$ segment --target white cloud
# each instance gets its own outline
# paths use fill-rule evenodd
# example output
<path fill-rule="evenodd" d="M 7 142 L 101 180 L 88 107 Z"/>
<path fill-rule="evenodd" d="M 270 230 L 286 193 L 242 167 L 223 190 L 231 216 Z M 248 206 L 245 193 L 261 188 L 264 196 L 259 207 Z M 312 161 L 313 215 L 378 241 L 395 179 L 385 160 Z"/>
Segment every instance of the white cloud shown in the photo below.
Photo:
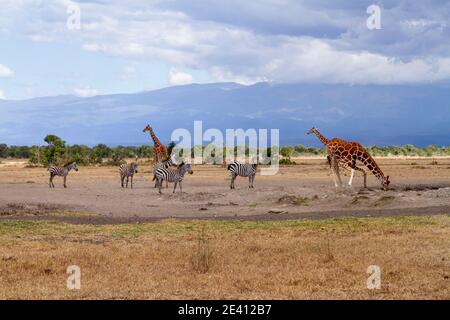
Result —
<path fill-rule="evenodd" d="M 7 67 L 1 64 L 0 65 L 0 77 L 10 77 L 14 75 L 14 71 Z"/>
<path fill-rule="evenodd" d="M 39 1 L 21 6 L 14 4 L 18 1 L 6 0 L 5 16 L 19 16 L 24 23 L 20 25 L 21 31 L 35 41 L 71 41 L 79 44 L 84 50 L 101 54 L 125 57 L 132 60 L 161 61 L 180 68 L 206 71 L 215 81 L 234 81 L 245 84 L 261 81 L 290 82 L 368 83 L 384 84 L 426 82 L 450 79 L 450 68 L 448 64 L 450 57 L 449 33 L 445 29 L 450 23 L 450 6 L 410 4 L 400 1 L 387 5 L 382 14 L 383 30 L 371 31 L 365 27 L 366 11 L 360 4 L 322 1 L 269 0 L 253 1 L 243 4 L 236 13 L 236 4 L 243 1 L 231 0 L 225 4 L 220 4 L 215 1 L 156 1 L 146 2 L 131 0 L 126 2 L 114 1 L 92 1 L 80 2 L 82 17 L 82 32 L 69 32 L 65 25 L 67 15 L 64 6 L 68 1 L 57 1 L 47 6 L 40 5 Z M 186 72 L 171 70 L 169 76 L 169 84 L 183 84 L 192 82 L 192 76 Z M 122 80 L 133 76 L 132 66 L 125 66 L 121 75 Z M 9 28 L 8 20 L 0 18 L 0 30 Z"/>
<path fill-rule="evenodd" d="M 99 94 L 99 91 L 93 88 L 89 87 L 76 87 L 72 89 L 74 90 L 73 91 L 76 96 L 83 97 L 88 97 L 95 96 Z"/>
<path fill-rule="evenodd" d="M 6 98 L 3 91 L 1 89 L 0 91 L 0 100 L 5 100 Z"/>
<path fill-rule="evenodd" d="M 49 43 L 53 41 L 54 40 L 50 37 L 42 34 L 32 34 L 28 37 L 34 42 L 40 42 Z"/>
<path fill-rule="evenodd" d="M 191 84 L 193 81 L 193 76 L 188 73 L 180 71 L 178 71 L 174 69 L 171 69 L 169 73 L 169 83 L 172 85 L 182 85 Z"/>

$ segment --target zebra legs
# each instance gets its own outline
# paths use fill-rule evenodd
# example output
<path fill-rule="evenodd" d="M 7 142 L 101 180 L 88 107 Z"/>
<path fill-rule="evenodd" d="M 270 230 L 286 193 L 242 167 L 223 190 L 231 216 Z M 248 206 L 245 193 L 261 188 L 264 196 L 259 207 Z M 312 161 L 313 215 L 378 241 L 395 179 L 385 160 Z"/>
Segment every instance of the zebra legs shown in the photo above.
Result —
<path fill-rule="evenodd" d="M 249 188 L 254 188 L 254 184 L 255 174 L 251 175 L 247 178 L 249 178 Z"/>
<path fill-rule="evenodd" d="M 133 188 L 133 177 L 135 176 L 131 176 L 131 188 Z"/>
<path fill-rule="evenodd" d="M 54 184 L 53 181 L 54 175 L 51 174 L 49 180 L 49 186 L 50 188 L 54 188 Z"/>
<path fill-rule="evenodd" d="M 159 194 L 162 194 L 161 189 L 163 180 L 161 179 L 157 179 L 157 182 L 159 190 Z"/>
<path fill-rule="evenodd" d="M 254 174 L 250 176 L 249 177 L 249 188 L 254 188 L 254 184 L 255 174 Z"/>
<path fill-rule="evenodd" d="M 182 181 L 179 182 L 175 181 L 174 186 L 173 193 L 175 193 L 178 182 L 179 184 L 180 193 L 184 192 L 182 190 Z"/>
<path fill-rule="evenodd" d="M 158 185 L 158 180 L 157 182 L 155 175 L 153 180 L 155 180 L 155 189 Z M 168 182 L 166 179 L 166 188 L 168 188 Z"/>
<path fill-rule="evenodd" d="M 234 183 L 237 176 L 237 174 L 236 176 L 233 172 L 231 175 L 230 189 L 235 189 L 235 187 Z"/>
<path fill-rule="evenodd" d="M 67 176 L 64 176 L 63 180 L 64 178 L 64 188 L 67 188 L 66 182 L 67 178 Z"/>
<path fill-rule="evenodd" d="M 255 181 L 255 175 L 250 175 L 252 176 L 248 176 L 248 187 L 252 189 L 253 189 L 253 181 Z"/>

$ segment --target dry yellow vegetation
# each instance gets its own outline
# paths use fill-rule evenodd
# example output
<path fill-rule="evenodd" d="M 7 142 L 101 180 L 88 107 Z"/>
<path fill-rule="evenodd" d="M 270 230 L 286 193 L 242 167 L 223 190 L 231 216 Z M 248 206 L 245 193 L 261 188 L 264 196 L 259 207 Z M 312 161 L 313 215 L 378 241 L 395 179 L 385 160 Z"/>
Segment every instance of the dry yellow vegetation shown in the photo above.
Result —
<path fill-rule="evenodd" d="M 119 299 L 310 299 L 392 299 L 450 299 L 450 215 L 426 217 L 371 218 L 346 218 L 323 220 L 303 220 L 276 222 L 202 221 L 167 220 L 159 223 L 108 225 L 101 226 L 68 224 L 59 222 L 0 221 L 0 299 L 92 299 L 96 298 Z M 81 269 L 81 290 L 66 289 L 66 270 L 69 265 L 78 265 Z M 367 290 L 368 265 L 378 265 L 381 269 L 381 290 Z"/>

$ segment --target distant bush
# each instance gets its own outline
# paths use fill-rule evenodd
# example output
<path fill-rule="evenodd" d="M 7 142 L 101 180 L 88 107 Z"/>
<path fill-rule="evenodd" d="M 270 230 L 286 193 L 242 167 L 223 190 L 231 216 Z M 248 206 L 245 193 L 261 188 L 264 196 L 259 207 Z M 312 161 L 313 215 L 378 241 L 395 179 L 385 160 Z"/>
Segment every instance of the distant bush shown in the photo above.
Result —
<path fill-rule="evenodd" d="M 66 145 L 66 142 L 56 135 L 47 135 L 43 140 L 48 144 L 44 146 L 9 146 L 5 144 L 0 144 L 0 158 L 21 158 L 28 159 L 31 165 L 42 165 L 47 166 L 52 163 L 60 165 L 69 161 L 76 161 L 80 165 L 117 165 L 123 162 L 127 158 L 134 158 L 134 157 L 151 159 L 153 155 L 153 147 L 149 145 L 135 146 L 123 146 L 111 147 L 104 144 L 99 144 L 93 147 L 82 145 Z M 450 146 L 442 147 L 431 145 L 421 148 L 416 147 L 410 144 L 402 146 L 368 146 L 367 149 L 370 154 L 374 156 L 450 156 Z M 294 146 L 281 146 L 279 149 L 279 155 L 273 153 L 271 148 L 259 150 L 260 158 L 260 162 L 268 164 L 281 156 L 280 164 L 296 164 L 290 159 L 293 157 L 306 156 L 326 156 L 326 148 L 309 147 L 299 144 Z M 257 151 L 253 149 L 244 146 L 234 147 L 231 153 L 236 156 L 238 153 L 248 155 Z M 219 163 L 220 159 L 218 155 L 212 154 L 207 163 Z M 196 146 L 190 149 L 192 156 L 196 148 L 199 152 L 207 146 Z M 222 151 L 223 156 L 227 156 L 227 149 L 225 146 Z"/>
<path fill-rule="evenodd" d="M 288 158 L 283 158 L 279 160 L 279 164 L 282 165 L 296 165 L 298 164 L 294 161 Z"/>

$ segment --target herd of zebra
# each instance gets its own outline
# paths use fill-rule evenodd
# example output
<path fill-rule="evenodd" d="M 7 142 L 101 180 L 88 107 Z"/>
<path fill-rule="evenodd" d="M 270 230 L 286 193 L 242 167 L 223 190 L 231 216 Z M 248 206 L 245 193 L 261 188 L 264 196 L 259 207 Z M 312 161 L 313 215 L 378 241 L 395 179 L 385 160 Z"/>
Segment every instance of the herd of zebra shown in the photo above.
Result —
<path fill-rule="evenodd" d="M 342 186 L 342 181 L 339 173 L 340 169 L 352 171 L 348 183 L 351 187 L 355 171 L 362 172 L 364 179 L 364 188 L 367 188 L 367 175 L 366 171 L 356 165 L 357 161 L 363 163 L 381 183 L 382 188 L 387 192 L 390 182 L 389 175 L 385 175 L 374 159 L 364 147 L 358 142 L 351 142 L 338 138 L 326 139 L 314 126 L 306 134 L 315 134 L 319 140 L 323 143 L 327 151 L 327 159 L 334 179 L 335 187 Z M 153 180 L 161 193 L 163 181 L 166 181 L 166 188 L 169 182 L 174 182 L 174 187 L 173 192 L 175 193 L 178 184 L 182 193 L 182 181 L 186 172 L 193 173 L 191 165 L 183 162 L 179 164 L 175 163 L 171 155 L 174 144 L 171 144 L 168 149 L 158 140 L 151 127 L 148 125 L 143 131 L 149 131 L 154 142 L 154 161 Z M 235 160 L 226 167 L 230 172 L 230 188 L 234 190 L 237 176 L 249 177 L 249 188 L 253 188 L 257 167 L 259 161 L 251 161 L 257 163 L 241 163 Z M 75 162 L 72 162 L 62 167 L 51 166 L 49 169 L 50 175 L 49 186 L 54 188 L 53 179 L 56 175 L 64 177 L 64 187 L 66 187 L 66 180 L 68 173 L 72 170 L 79 171 Z M 132 162 L 134 163 L 121 165 L 119 169 L 122 187 L 128 187 L 129 179 L 133 188 L 133 178 L 135 173 L 137 173 L 137 162 Z M 158 157 L 158 155 L 164 155 L 164 157 Z"/>
<path fill-rule="evenodd" d="M 176 164 L 172 157 L 169 157 L 168 159 L 155 164 L 153 172 L 153 181 L 155 181 L 155 188 L 158 187 L 160 195 L 162 193 L 161 189 L 164 180 L 166 183 L 166 189 L 169 182 L 174 183 L 173 193 L 175 193 L 177 185 L 179 185 L 180 192 L 182 192 L 182 183 L 185 173 L 194 174 L 191 165 L 187 163 Z M 241 163 L 235 160 L 227 166 L 231 177 L 230 188 L 235 190 L 235 179 L 239 176 L 249 178 L 249 188 L 254 188 L 254 181 L 257 169 L 257 164 L 245 163 Z M 50 175 L 49 182 L 49 188 L 55 188 L 53 181 L 55 176 L 59 176 L 63 177 L 64 183 L 64 188 L 67 188 L 66 182 L 68 174 L 71 170 L 78 171 L 78 168 L 75 162 L 71 162 L 61 167 L 51 166 L 48 169 Z M 134 174 L 138 173 L 138 164 L 135 162 L 131 162 L 133 163 L 120 165 L 119 172 L 122 188 L 127 188 L 130 181 L 130 187 L 133 188 L 133 182 Z"/>

